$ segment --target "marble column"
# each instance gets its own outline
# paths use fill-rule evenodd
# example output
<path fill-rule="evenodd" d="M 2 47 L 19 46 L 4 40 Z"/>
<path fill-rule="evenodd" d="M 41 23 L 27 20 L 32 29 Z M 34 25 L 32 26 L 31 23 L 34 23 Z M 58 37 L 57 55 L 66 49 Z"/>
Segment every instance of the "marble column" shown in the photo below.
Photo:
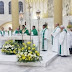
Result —
<path fill-rule="evenodd" d="M 54 0 L 54 27 L 56 23 L 59 23 L 61 26 L 62 22 L 62 0 Z"/>
<path fill-rule="evenodd" d="M 70 2 L 70 14 L 72 17 L 72 0 Z"/>
<path fill-rule="evenodd" d="M 14 31 L 19 25 L 19 7 L 18 0 L 12 0 L 11 4 L 12 2 L 11 6 L 12 4 L 11 8 L 12 6 L 11 10 L 12 8 L 12 27 Z"/>

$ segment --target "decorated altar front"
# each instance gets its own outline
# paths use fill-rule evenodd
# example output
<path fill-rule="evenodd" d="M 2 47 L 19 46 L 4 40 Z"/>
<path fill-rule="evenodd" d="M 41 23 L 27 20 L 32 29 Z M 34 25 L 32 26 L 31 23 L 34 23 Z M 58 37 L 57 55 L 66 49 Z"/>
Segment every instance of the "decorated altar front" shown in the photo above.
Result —
<path fill-rule="evenodd" d="M 24 48 L 22 47 L 21 49 L 18 50 L 21 50 L 21 52 L 20 51 L 18 51 L 18 54 L 17 55 L 6 55 L 6 54 L 2 53 L 0 49 L 0 64 L 10 64 L 10 65 L 24 65 L 24 66 L 46 66 L 49 65 L 57 57 L 57 53 L 55 53 L 51 51 L 51 44 L 49 45 L 49 48 L 48 51 L 44 52 L 43 51 L 40 51 L 40 55 L 39 55 L 38 51 L 36 51 L 37 50 L 32 47 L 32 49 L 31 49 L 28 47 L 28 54 L 30 58 L 30 56 L 36 57 L 35 53 L 37 53 L 38 54 L 38 57 L 37 58 L 39 58 L 39 56 L 42 57 L 42 60 L 41 61 L 34 61 L 34 62 L 17 62 L 18 61 L 17 55 L 18 55 L 18 57 L 20 57 L 22 59 L 21 56 L 24 56 L 24 54 L 26 54 L 26 52 L 25 53 L 23 53 L 24 52 L 24 49 L 25 47 Z M 8 41 L 8 40 L 12 40 L 15 41 L 15 40 L 24 40 L 27 41 L 27 42 L 30 41 L 31 38 L 31 42 L 35 37 L 38 38 L 38 36 L 32 36 L 31 37 L 26 35 L 0 36 L 1 41 Z M 34 52 L 32 55 L 31 53 Z M 36 41 L 37 39 L 35 39 Z M 23 57 L 25 59 L 25 57 Z M 25 51 L 27 51 L 25 50 Z M 31 51 L 33 51 L 31 52 Z M 19 55 L 21 55 L 19 56 Z M 30 52 L 30 53 L 29 52 Z M 36 59 L 36 58 L 35 59 Z"/>

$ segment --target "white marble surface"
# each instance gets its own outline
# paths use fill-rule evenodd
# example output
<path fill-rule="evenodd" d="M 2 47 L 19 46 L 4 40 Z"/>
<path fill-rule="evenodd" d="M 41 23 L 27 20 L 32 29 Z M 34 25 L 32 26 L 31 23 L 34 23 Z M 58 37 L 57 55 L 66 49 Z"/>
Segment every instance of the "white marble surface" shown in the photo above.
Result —
<path fill-rule="evenodd" d="M 0 64 L 0 72 L 72 72 L 72 56 L 70 57 L 59 57 L 52 63 L 50 63 L 52 64 L 47 67 L 30 67 L 20 66 L 10 65 L 6 65 Z"/>
<path fill-rule="evenodd" d="M 50 64 L 53 60 L 54 59 L 57 57 L 57 53 L 55 53 L 51 51 L 44 51 L 46 52 L 41 51 L 41 55 L 43 60 L 39 62 L 26 63 L 19 63 L 18 64 L 16 55 L 5 55 L 1 53 L 1 50 L 0 52 L 0 64 L 4 64 L 13 65 L 17 65 L 30 66 L 46 66 Z"/>

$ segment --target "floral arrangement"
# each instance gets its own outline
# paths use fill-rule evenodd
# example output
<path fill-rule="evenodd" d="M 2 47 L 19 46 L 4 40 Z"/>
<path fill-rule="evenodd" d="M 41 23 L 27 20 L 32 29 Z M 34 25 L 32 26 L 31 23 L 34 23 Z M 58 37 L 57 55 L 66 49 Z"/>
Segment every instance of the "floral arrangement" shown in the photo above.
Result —
<path fill-rule="evenodd" d="M 3 46 L 1 51 L 3 51 L 1 52 L 9 55 L 16 54 L 18 53 L 19 44 L 15 42 L 12 40 L 8 40 L 8 42 L 7 40 Z"/>
<path fill-rule="evenodd" d="M 35 44 L 32 45 L 31 42 L 27 42 L 26 44 L 24 43 L 20 46 L 21 48 L 20 47 L 19 51 L 17 55 L 18 59 L 18 62 L 30 62 L 41 61 L 42 60 L 42 56 L 41 58 L 40 54 L 36 49 Z"/>

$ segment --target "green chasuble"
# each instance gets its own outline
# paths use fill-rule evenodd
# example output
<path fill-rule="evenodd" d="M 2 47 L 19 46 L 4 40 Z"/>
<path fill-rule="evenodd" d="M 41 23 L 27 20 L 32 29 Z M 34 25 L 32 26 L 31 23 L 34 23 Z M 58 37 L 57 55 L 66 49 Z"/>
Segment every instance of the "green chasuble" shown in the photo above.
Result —
<path fill-rule="evenodd" d="M 11 31 L 8 31 L 8 36 L 11 35 L 12 36 L 13 31 L 9 32 Z"/>
<path fill-rule="evenodd" d="M 5 35 L 5 31 L 1 31 L 1 35 L 4 36 Z"/>
<path fill-rule="evenodd" d="M 30 35 L 28 29 L 26 28 L 24 29 L 22 29 L 22 33 L 29 35 Z"/>
<path fill-rule="evenodd" d="M 21 30 L 17 30 L 16 29 L 15 34 L 17 34 L 21 33 L 22 35 L 22 31 Z"/>
<path fill-rule="evenodd" d="M 32 31 L 34 36 L 38 36 L 38 33 L 36 29 L 33 29 Z"/>
<path fill-rule="evenodd" d="M 22 30 L 17 30 L 16 29 L 15 34 L 22 34 Z M 16 40 L 14 41 L 20 44 L 22 44 L 22 40 Z"/>

